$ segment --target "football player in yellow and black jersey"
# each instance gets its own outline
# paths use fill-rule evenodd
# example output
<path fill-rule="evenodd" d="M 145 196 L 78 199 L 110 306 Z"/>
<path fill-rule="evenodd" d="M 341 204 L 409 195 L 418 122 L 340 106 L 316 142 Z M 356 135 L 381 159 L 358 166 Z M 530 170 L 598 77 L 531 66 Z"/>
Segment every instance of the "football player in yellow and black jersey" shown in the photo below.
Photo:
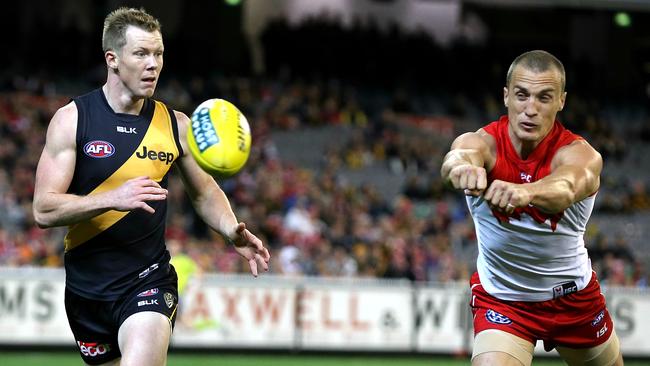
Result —
<path fill-rule="evenodd" d="M 190 120 L 185 114 L 169 109 L 162 103 L 151 99 L 163 66 L 163 43 L 159 21 L 141 9 L 119 8 L 105 18 L 102 43 L 107 67 L 107 83 L 100 88 L 77 98 L 57 111 L 50 122 L 45 145 L 37 169 L 33 208 L 36 221 L 40 227 L 69 226 L 65 242 L 66 295 L 65 302 L 69 322 L 84 362 L 88 364 L 164 365 L 178 302 L 177 279 L 164 239 L 168 175 L 171 167 L 176 166 L 196 210 L 207 224 L 234 244 L 235 250 L 248 261 L 253 275 L 257 276 L 258 264 L 268 271 L 269 253 L 260 240 L 237 221 L 226 196 L 211 176 L 202 171 L 189 153 L 185 136 Z"/>

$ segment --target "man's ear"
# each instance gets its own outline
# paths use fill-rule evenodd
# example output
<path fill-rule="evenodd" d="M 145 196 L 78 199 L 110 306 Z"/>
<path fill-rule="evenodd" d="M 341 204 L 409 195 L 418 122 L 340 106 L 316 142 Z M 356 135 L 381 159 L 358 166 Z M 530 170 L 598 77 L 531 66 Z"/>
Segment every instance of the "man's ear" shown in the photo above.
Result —
<path fill-rule="evenodd" d="M 107 66 L 111 69 L 116 70 L 118 69 L 118 66 L 119 58 L 116 52 L 112 51 L 113 50 L 109 50 L 105 52 L 105 58 Z"/>
<path fill-rule="evenodd" d="M 560 97 L 560 104 L 559 111 L 562 111 L 564 107 L 566 100 L 567 92 L 563 92 Z"/>
<path fill-rule="evenodd" d="M 503 89 L 503 94 L 504 104 L 507 109 L 508 106 L 508 89 L 509 88 L 505 87 Z"/>

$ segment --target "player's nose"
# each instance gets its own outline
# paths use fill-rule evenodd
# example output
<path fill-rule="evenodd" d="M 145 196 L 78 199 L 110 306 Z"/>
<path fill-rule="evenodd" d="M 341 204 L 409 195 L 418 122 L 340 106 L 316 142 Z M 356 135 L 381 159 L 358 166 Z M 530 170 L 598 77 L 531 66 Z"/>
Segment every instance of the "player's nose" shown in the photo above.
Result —
<path fill-rule="evenodd" d="M 526 104 L 525 106 L 524 113 L 529 116 L 533 116 L 537 114 L 538 112 L 538 107 L 536 103 L 536 101 L 531 98 Z"/>
<path fill-rule="evenodd" d="M 160 63 L 156 57 L 154 56 L 156 55 L 150 55 L 147 59 L 147 69 L 150 70 L 154 70 L 159 68 L 160 67 Z"/>

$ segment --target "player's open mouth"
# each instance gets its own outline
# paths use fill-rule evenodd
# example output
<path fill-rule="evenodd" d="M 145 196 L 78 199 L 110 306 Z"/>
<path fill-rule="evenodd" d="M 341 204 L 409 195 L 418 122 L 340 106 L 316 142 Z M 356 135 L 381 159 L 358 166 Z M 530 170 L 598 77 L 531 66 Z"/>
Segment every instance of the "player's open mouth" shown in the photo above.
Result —
<path fill-rule="evenodd" d="M 145 82 L 143 83 L 151 84 L 155 83 L 156 79 L 155 77 L 146 77 L 148 78 L 142 78 L 141 81 Z"/>
<path fill-rule="evenodd" d="M 537 127 L 536 124 L 529 122 L 520 122 L 520 126 L 523 128 L 527 130 L 531 130 Z"/>

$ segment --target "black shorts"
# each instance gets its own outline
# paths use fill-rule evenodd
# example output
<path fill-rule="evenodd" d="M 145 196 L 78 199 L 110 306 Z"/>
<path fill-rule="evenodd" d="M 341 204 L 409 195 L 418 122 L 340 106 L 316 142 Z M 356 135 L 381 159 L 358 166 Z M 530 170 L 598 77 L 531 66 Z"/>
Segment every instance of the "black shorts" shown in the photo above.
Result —
<path fill-rule="evenodd" d="M 170 264 L 170 271 L 166 277 L 152 281 L 143 282 L 129 290 L 128 294 L 114 301 L 103 301 L 88 299 L 71 292 L 66 287 L 65 294 L 65 305 L 67 317 L 82 358 L 85 363 L 91 365 L 102 364 L 122 356 L 118 345 L 118 330 L 122 323 L 130 316 L 136 313 L 147 311 L 159 312 L 169 318 L 172 328 L 175 323 L 178 302 L 177 279 L 176 273 Z"/>

